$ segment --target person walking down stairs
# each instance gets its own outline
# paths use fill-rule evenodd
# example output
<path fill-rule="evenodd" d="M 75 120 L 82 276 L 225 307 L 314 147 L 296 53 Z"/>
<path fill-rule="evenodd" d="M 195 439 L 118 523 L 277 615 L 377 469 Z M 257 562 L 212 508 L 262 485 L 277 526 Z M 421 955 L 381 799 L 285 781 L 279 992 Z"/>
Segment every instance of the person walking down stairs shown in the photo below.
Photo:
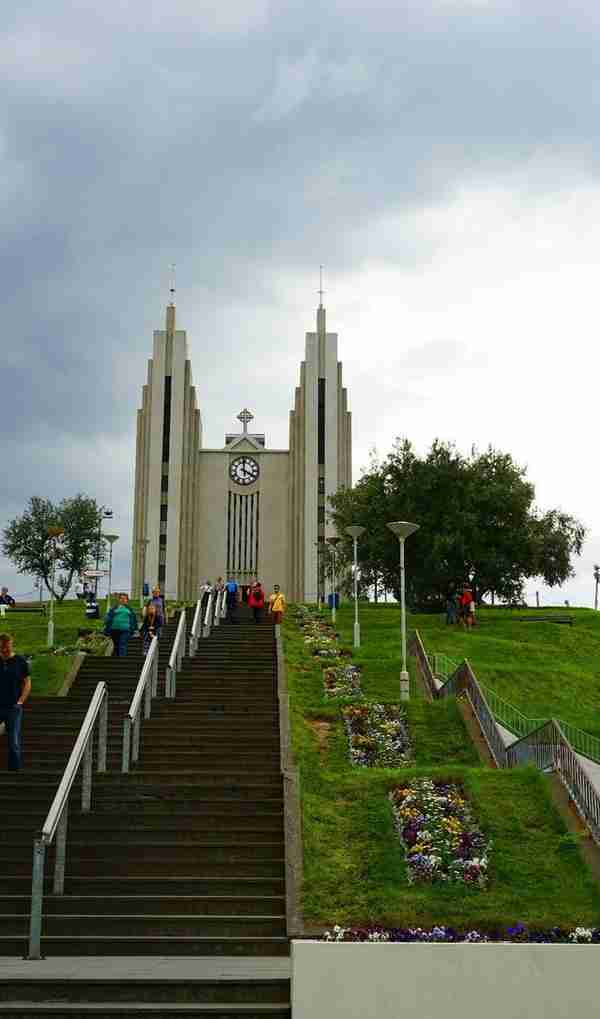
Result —
<path fill-rule="evenodd" d="M 160 638 L 160 631 L 164 620 L 157 610 L 156 604 L 152 601 L 148 601 L 145 607 L 143 619 L 140 628 L 143 643 L 142 645 L 144 658 L 146 656 L 150 648 L 151 643 L 154 636 Z"/>
<path fill-rule="evenodd" d="M 248 600 L 248 605 L 252 610 L 255 624 L 261 624 L 264 610 L 265 600 L 264 592 L 260 582 L 257 581 L 251 588 Z"/>
<path fill-rule="evenodd" d="M 129 605 L 128 595 L 123 593 L 119 595 L 119 604 L 109 610 L 105 620 L 104 633 L 113 640 L 114 648 L 115 657 L 126 657 L 127 653 L 129 637 L 138 631 L 137 617 Z"/>
<path fill-rule="evenodd" d="M 272 614 L 275 625 L 279 625 L 281 623 L 286 607 L 286 599 L 279 585 L 275 584 L 273 591 L 269 599 L 269 614 Z"/>

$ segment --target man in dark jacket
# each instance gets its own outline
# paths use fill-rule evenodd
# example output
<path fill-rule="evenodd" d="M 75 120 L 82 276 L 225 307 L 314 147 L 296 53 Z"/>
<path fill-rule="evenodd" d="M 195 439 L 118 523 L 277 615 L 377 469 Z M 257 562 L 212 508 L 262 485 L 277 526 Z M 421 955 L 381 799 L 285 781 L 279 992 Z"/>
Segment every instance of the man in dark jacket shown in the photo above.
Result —
<path fill-rule="evenodd" d="M 19 771 L 22 763 L 21 742 L 21 733 L 23 706 L 31 691 L 31 681 L 28 662 L 24 657 L 14 654 L 12 636 L 4 632 L 0 636 L 0 721 L 5 723 L 8 746 L 8 771 Z"/>
<path fill-rule="evenodd" d="M 137 617 L 129 605 L 127 594 L 123 593 L 119 595 L 119 604 L 110 610 L 106 617 L 103 632 L 113 640 L 115 657 L 126 657 L 129 637 L 138 631 Z"/>

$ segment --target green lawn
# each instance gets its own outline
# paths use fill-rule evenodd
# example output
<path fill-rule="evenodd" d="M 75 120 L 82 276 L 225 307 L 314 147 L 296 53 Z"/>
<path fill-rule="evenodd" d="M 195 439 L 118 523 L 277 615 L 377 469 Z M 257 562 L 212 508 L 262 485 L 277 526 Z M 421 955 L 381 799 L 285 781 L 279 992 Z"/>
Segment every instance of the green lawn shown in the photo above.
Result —
<path fill-rule="evenodd" d="M 409 729 L 415 749 L 415 768 L 394 770 L 354 769 L 349 763 L 339 703 L 322 701 L 322 662 L 310 655 L 290 612 L 284 623 L 284 642 L 288 673 L 292 733 L 295 755 L 300 770 L 304 849 L 303 911 L 308 925 L 354 924 L 373 922 L 399 926 L 444 924 L 464 928 L 479 927 L 491 930 L 521 921 L 540 926 L 600 923 L 600 892 L 551 801 L 547 778 L 530 769 L 502 773 L 481 767 L 453 698 L 430 704 L 419 694 L 414 682 L 407 709 Z M 402 850 L 394 832 L 387 791 L 417 773 L 462 783 L 483 831 L 493 840 L 490 888 L 483 890 L 452 886 L 409 885 Z M 399 614 L 397 606 L 361 607 L 362 646 L 353 659 L 362 666 L 362 687 L 368 699 L 397 704 L 400 662 Z M 435 617 L 413 617 L 411 623 L 422 628 L 424 641 L 437 651 L 452 652 L 427 637 L 446 633 Z M 351 644 L 353 613 L 347 606 L 338 613 L 338 629 L 346 646 Z M 476 634 L 448 634 L 448 640 L 473 641 L 486 633 L 484 625 Z"/>

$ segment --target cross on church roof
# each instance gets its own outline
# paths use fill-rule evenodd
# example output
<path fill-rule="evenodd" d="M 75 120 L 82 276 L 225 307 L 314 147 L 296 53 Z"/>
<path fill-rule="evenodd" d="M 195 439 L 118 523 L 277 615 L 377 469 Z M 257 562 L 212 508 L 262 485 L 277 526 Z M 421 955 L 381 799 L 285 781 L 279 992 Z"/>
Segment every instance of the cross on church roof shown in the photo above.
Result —
<path fill-rule="evenodd" d="M 243 426 L 243 434 L 247 434 L 248 430 L 248 425 L 250 421 L 254 420 L 254 416 L 248 409 L 244 408 L 236 418 L 241 421 Z"/>

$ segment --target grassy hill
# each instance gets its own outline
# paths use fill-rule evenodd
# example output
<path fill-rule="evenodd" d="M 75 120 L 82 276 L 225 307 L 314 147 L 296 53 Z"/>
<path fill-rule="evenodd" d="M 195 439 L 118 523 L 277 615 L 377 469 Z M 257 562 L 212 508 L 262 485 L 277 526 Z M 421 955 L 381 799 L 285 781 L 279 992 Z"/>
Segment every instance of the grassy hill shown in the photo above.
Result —
<path fill-rule="evenodd" d="M 547 778 L 531 769 L 504 772 L 483 768 L 468 737 L 457 703 L 452 699 L 429 704 L 414 685 L 406 716 L 416 752 L 410 767 L 399 769 L 361 769 L 351 766 L 341 715 L 342 702 L 323 700 L 323 660 L 313 656 L 290 612 L 283 625 L 294 749 L 300 772 L 304 847 L 304 913 L 308 927 L 381 923 L 388 926 L 445 925 L 493 930 L 521 922 L 540 927 L 600 924 L 600 892 L 578 850 L 577 838 L 569 834 L 553 805 Z M 419 775 L 457 783 L 465 790 L 481 827 L 493 845 L 489 887 L 483 890 L 454 885 L 418 885 L 409 883 L 403 853 L 394 830 L 387 792 Z M 449 632 L 436 617 L 424 616 L 409 620 L 421 630 L 427 647 L 459 659 L 466 653 L 482 677 L 493 682 L 491 662 L 506 663 L 518 656 L 520 674 L 545 676 L 541 663 L 550 659 L 563 677 L 569 674 L 569 658 L 577 631 L 547 624 L 535 653 L 527 656 L 527 647 L 536 645 L 537 625 L 508 619 L 486 622 L 474 633 Z M 362 645 L 352 659 L 362 666 L 362 689 L 368 701 L 398 703 L 400 658 L 399 615 L 398 606 L 361 606 Z M 342 645 L 351 646 L 353 616 L 351 607 L 343 607 L 337 616 Z M 594 641 L 599 641 L 600 629 L 584 613 L 589 659 L 585 659 L 591 674 Z M 507 680 L 504 696 L 515 697 L 509 668 L 498 670 Z M 559 647 L 567 652 L 559 657 L 550 650 Z M 574 677 L 584 684 L 580 671 L 574 670 Z M 472 653 L 479 639 L 480 657 Z M 487 661 L 490 674 L 482 675 Z"/>
<path fill-rule="evenodd" d="M 428 653 L 443 653 L 458 663 L 467 657 L 478 678 L 531 718 L 560 718 L 600 738 L 600 613 L 589 609 L 568 609 L 575 621 L 572 627 L 551 622 L 552 615 L 565 614 L 565 610 L 526 611 L 488 608 L 477 612 L 478 625 L 468 633 L 458 626 L 447 626 L 442 615 L 409 615 L 408 626 L 418 628 Z M 368 666 L 367 674 L 377 683 L 379 675 L 386 689 L 397 689 L 393 670 L 400 668 L 399 607 L 388 605 L 360 605 L 363 646 L 356 654 L 356 660 Z M 352 640 L 353 609 L 345 605 L 338 613 L 338 627 L 344 640 L 350 644 Z M 549 622 L 525 622 L 523 617 L 544 614 Z"/>

